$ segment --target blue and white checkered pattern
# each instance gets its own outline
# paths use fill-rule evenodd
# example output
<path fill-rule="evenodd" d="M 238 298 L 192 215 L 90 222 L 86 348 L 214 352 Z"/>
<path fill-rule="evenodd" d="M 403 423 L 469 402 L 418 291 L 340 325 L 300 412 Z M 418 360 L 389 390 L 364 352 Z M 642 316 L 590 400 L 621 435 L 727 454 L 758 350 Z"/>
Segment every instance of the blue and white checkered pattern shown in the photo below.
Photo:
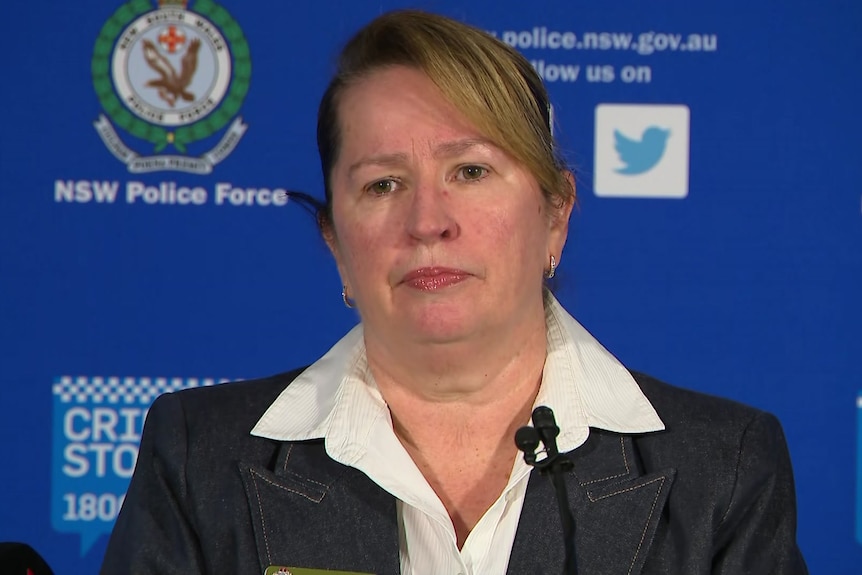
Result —
<path fill-rule="evenodd" d="M 53 394 L 59 397 L 62 403 L 128 404 L 139 404 L 148 405 L 161 394 L 189 388 L 209 386 L 228 381 L 227 379 L 204 378 L 156 377 L 139 377 L 63 376 L 56 379 L 53 388 Z"/>

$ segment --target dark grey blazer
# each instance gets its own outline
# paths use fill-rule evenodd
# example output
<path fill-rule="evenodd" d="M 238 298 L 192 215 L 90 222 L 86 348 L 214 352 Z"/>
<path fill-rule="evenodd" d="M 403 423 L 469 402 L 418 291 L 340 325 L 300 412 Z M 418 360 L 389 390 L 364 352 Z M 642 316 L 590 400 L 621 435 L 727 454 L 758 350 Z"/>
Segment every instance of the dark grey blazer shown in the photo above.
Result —
<path fill-rule="evenodd" d="M 302 370 L 258 380 L 184 391 L 159 397 L 148 414 L 134 477 L 110 541 L 102 570 L 105 575 L 261 574 L 270 565 L 345 570 L 387 575 L 399 573 L 399 549 L 395 499 L 362 473 L 328 458 L 322 441 L 282 442 L 251 436 L 248 432 L 279 394 Z M 633 375 L 667 427 L 666 431 L 633 436 L 592 429 L 587 443 L 570 454 L 575 466 L 567 484 L 576 524 L 576 552 L 580 575 L 687 574 L 803 574 L 808 572 L 795 540 L 796 522 L 794 485 L 788 453 L 780 425 L 772 415 L 735 403 L 676 388 L 637 373 Z M 563 567 L 563 543 L 556 500 L 548 478 L 532 473 L 509 564 L 509 574 L 561 574 Z"/>

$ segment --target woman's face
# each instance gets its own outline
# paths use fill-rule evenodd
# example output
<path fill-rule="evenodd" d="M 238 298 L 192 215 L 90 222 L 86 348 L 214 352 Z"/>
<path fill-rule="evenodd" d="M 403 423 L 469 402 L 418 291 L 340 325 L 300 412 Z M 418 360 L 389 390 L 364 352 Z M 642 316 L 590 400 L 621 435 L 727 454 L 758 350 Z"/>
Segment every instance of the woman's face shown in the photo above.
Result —
<path fill-rule="evenodd" d="M 368 335 L 395 346 L 404 343 L 456 343 L 489 336 L 527 324 L 542 312 L 542 281 L 552 253 L 559 261 L 566 234 L 570 206 L 552 212 L 532 175 L 515 160 L 486 140 L 421 71 L 405 67 L 389 67 L 373 73 L 344 91 L 339 104 L 340 152 L 332 171 L 333 232 L 327 238 L 349 295 L 354 299 Z"/>

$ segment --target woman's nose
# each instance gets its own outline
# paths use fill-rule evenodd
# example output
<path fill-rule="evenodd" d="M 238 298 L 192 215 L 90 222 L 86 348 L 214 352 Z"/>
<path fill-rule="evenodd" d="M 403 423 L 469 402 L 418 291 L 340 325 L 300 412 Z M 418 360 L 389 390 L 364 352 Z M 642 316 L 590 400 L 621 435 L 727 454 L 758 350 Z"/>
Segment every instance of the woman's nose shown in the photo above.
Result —
<path fill-rule="evenodd" d="M 422 183 L 415 188 L 411 198 L 406 225 L 408 233 L 414 238 L 422 242 L 428 242 L 453 239 L 458 236 L 459 228 L 454 212 L 450 196 L 443 183 Z"/>

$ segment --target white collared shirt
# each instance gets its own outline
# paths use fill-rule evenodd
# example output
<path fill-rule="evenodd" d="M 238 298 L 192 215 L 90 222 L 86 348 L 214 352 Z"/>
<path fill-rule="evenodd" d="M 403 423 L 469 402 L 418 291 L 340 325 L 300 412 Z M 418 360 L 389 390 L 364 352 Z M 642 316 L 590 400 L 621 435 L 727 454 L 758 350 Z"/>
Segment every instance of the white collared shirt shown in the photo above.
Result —
<path fill-rule="evenodd" d="M 359 469 L 397 500 L 401 570 L 404 575 L 442 574 L 447 575 L 505 575 L 531 469 L 517 456 L 506 488 L 471 531 L 460 551 L 457 546 L 455 531 L 447 511 L 394 433 L 390 413 L 368 368 L 362 325 L 357 326 L 289 385 L 258 421 L 251 434 L 281 441 L 296 441 L 324 438 L 327 454 L 338 462 Z M 586 442 L 590 426 L 620 433 L 641 433 L 663 430 L 663 423 L 626 368 L 565 311 L 552 296 L 546 304 L 547 354 L 542 380 L 534 406 L 544 405 L 552 408 L 561 431 L 557 439 L 560 452 L 569 452 Z"/>

